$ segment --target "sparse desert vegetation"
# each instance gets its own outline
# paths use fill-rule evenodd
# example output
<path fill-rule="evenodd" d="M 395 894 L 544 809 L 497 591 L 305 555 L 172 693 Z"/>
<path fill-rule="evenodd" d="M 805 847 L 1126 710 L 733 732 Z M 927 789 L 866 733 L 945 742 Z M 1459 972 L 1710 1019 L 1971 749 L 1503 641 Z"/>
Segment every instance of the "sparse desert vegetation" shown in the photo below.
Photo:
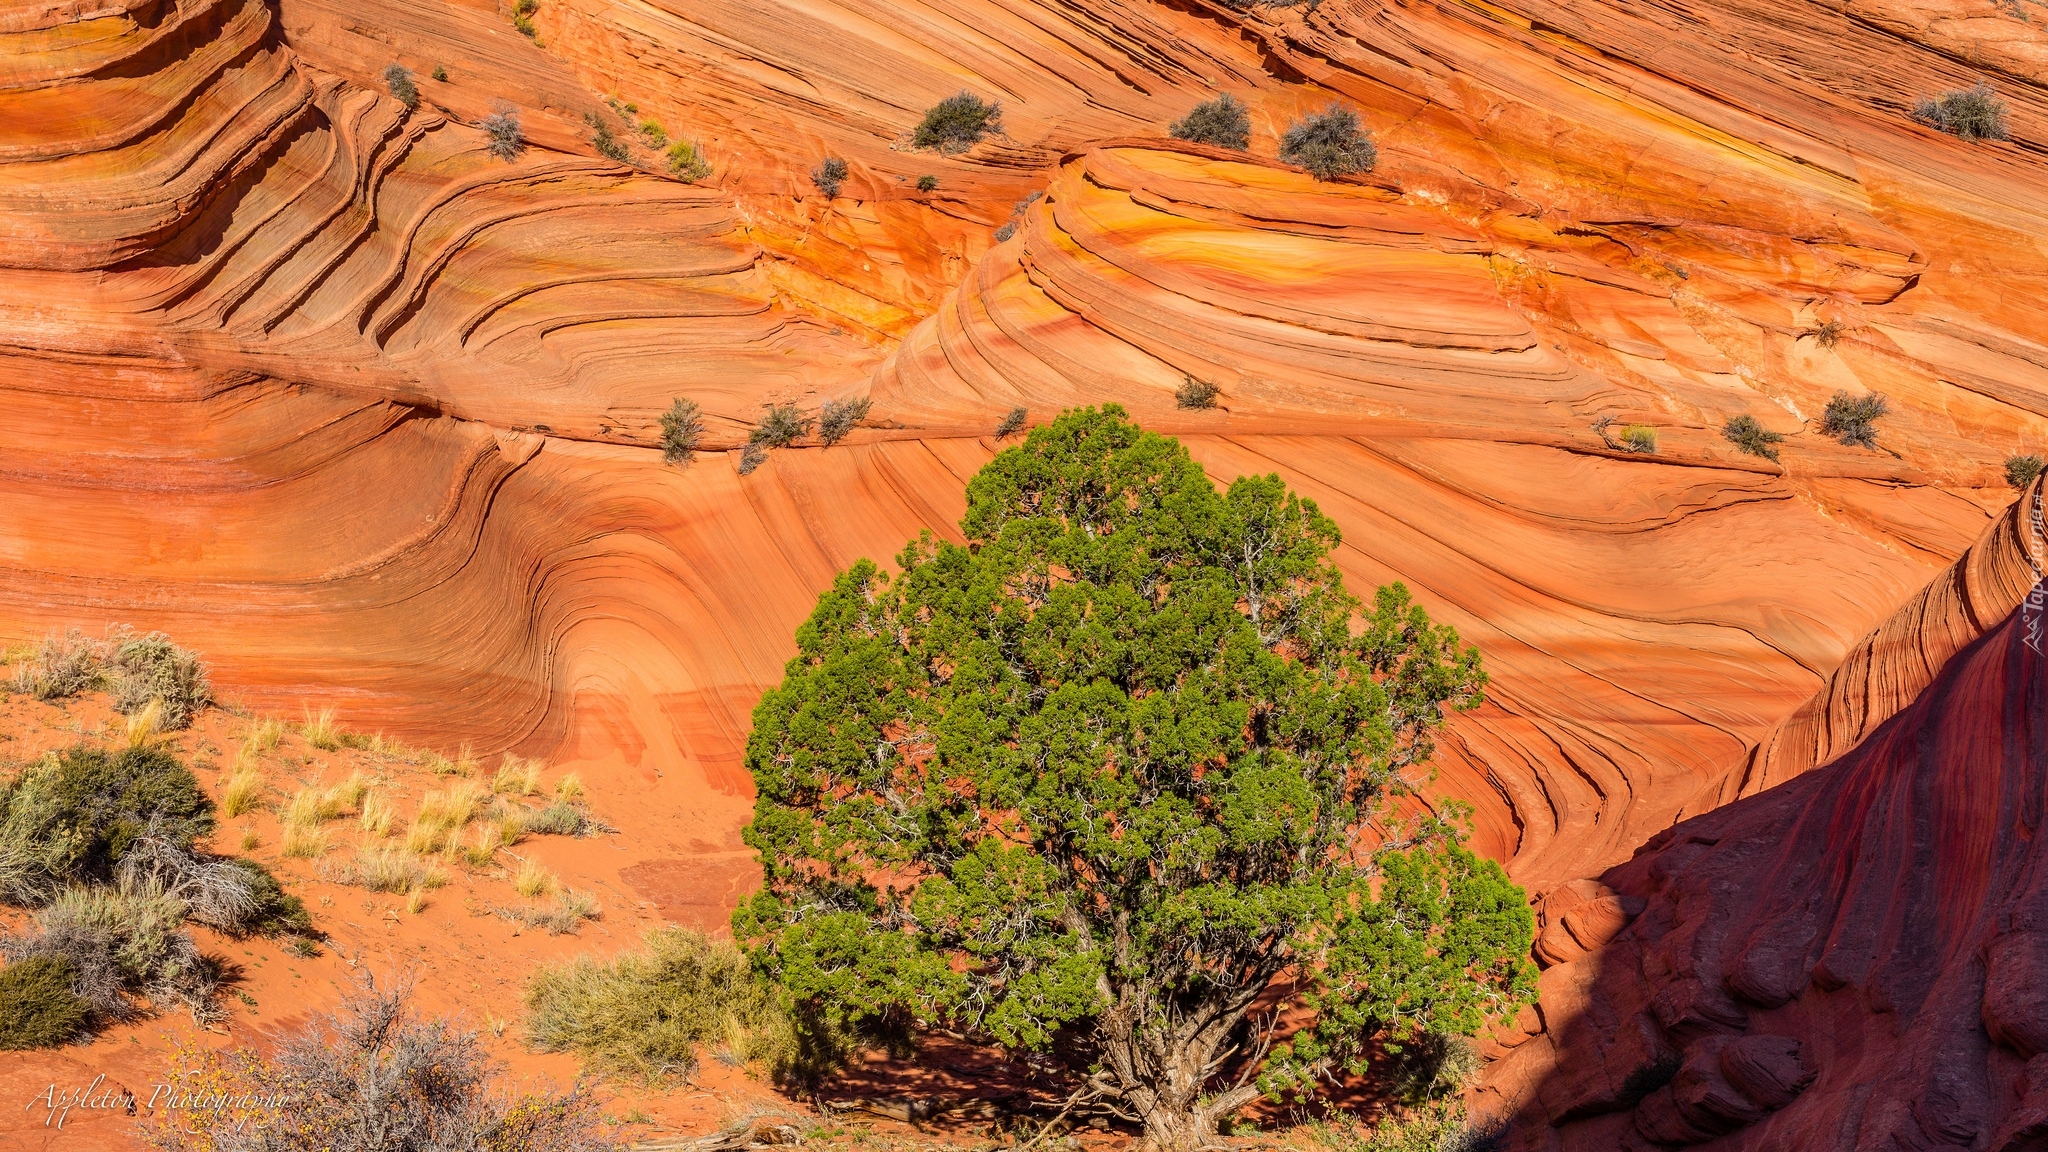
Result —
<path fill-rule="evenodd" d="M 848 163 L 842 158 L 836 157 L 827 157 L 814 166 L 810 173 L 810 178 L 814 186 L 829 199 L 835 198 L 839 195 L 841 188 L 849 173 Z"/>
<path fill-rule="evenodd" d="M 868 416 L 872 405 L 871 400 L 865 397 L 843 400 L 828 400 L 821 407 L 818 423 L 819 440 L 826 446 L 835 444 L 856 427 Z"/>
<path fill-rule="evenodd" d="M 676 397 L 668 410 L 659 417 L 660 439 L 665 461 L 671 464 L 686 464 L 691 460 L 704 431 L 701 409 L 694 401 Z"/>
<path fill-rule="evenodd" d="M 1967 140 L 2005 140 L 2010 138 L 2006 104 L 1987 83 L 1980 83 L 1971 88 L 1947 91 L 1917 101 L 1912 111 L 1914 120 Z"/>
<path fill-rule="evenodd" d="M 1343 176 L 1372 171 L 1377 162 L 1377 150 L 1372 140 L 1362 129 L 1355 111 L 1335 104 L 1294 122 L 1282 136 L 1279 152 L 1281 160 L 1301 167 L 1318 180 L 1333 180 Z"/>
<path fill-rule="evenodd" d="M 2033 454 L 2017 454 L 2006 458 L 2003 466 L 2005 478 L 2008 485 L 2015 489 L 2023 489 L 2031 485 L 2044 469 L 2044 460 L 2042 456 Z"/>
<path fill-rule="evenodd" d="M 935 149 L 947 153 L 962 152 L 978 143 L 988 134 L 1000 130 L 1000 104 L 983 100 L 969 92 L 962 91 L 939 102 L 928 110 L 914 131 L 912 140 L 914 147 Z"/>
<path fill-rule="evenodd" d="M 1845 445 L 1875 448 L 1877 441 L 1876 421 L 1888 414 L 1889 406 L 1885 396 L 1877 393 L 1854 395 L 1847 392 L 1837 392 L 1829 400 L 1824 411 L 1821 431 Z"/>
<path fill-rule="evenodd" d="M 400 64 L 395 62 L 385 68 L 383 78 L 391 95 L 409 110 L 416 109 L 421 99 L 412 71 Z"/>
<path fill-rule="evenodd" d="M 1170 126 L 1168 134 L 1177 139 L 1215 145 L 1242 151 L 1249 147 L 1251 126 L 1248 108 L 1233 95 L 1226 93 L 1194 106 L 1185 117 Z"/>
<path fill-rule="evenodd" d="M 1774 461 L 1779 460 L 1779 452 L 1775 446 L 1784 440 L 1783 434 L 1766 430 L 1756 418 L 1746 413 L 1729 418 L 1723 428 L 1723 437 L 1747 454 L 1761 457 Z"/>
<path fill-rule="evenodd" d="M 492 112 L 481 121 L 480 126 L 486 135 L 488 151 L 495 157 L 508 162 L 517 158 L 525 147 L 525 139 L 517 109 L 510 104 L 501 101 L 496 104 Z"/>
<path fill-rule="evenodd" d="M 1184 376 L 1184 382 L 1175 391 L 1176 406 L 1183 409 L 1206 410 L 1215 408 L 1221 392 L 1220 386 L 1211 381 L 1196 378 L 1190 374 Z"/>

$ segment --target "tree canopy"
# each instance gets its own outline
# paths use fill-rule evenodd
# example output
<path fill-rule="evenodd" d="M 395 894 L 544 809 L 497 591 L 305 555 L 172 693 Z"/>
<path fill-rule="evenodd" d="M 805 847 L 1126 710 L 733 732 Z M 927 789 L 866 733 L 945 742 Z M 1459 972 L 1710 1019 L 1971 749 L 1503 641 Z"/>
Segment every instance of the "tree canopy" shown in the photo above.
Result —
<path fill-rule="evenodd" d="M 1386 805 L 1428 758 L 1444 708 L 1476 705 L 1485 680 L 1477 654 L 1392 584 L 1367 608 L 1346 592 L 1332 560 L 1337 526 L 1273 475 L 1242 477 L 1220 492 L 1177 441 L 1141 430 L 1108 406 L 1068 412 L 990 462 L 968 485 L 962 545 L 920 537 L 901 552 L 894 578 L 866 560 L 840 575 L 802 627 L 783 682 L 758 703 L 746 755 L 759 795 L 746 839 L 761 857 L 766 885 L 734 914 L 735 932 L 783 985 L 799 1017 L 833 1028 L 921 1022 L 1068 1059 L 1087 1095 L 1136 1120 L 1158 1147 L 1195 1148 L 1258 1092 L 1311 1092 L 1341 1071 L 1364 1072 L 1373 1044 L 1468 1032 L 1529 998 L 1531 917 L 1522 893 L 1441 819 L 1390 822 Z M 1311 1014 L 1306 1026 L 1273 1045 L 1269 1004 L 1282 983 Z"/>

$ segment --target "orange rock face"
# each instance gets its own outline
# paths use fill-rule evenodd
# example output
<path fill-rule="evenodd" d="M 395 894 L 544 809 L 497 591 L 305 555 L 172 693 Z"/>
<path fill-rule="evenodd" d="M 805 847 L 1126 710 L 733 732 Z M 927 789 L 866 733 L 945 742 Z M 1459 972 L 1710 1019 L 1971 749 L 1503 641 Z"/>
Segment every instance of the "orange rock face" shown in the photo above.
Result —
<path fill-rule="evenodd" d="M 2048 449 L 2043 32 L 1996 6 L 1394 3 L 1349 0 L 1285 7 L 1107 0 L 723 2 L 543 0 L 531 40 L 485 0 L 121 0 L 95 5 L 0 1 L 0 634 L 129 620 L 205 650 L 222 684 L 258 709 L 334 704 L 349 724 L 431 743 L 516 751 L 581 771 L 599 799 L 641 792 L 662 852 L 619 862 L 615 879 L 680 917 L 715 922 L 744 879 L 735 837 L 751 802 L 740 756 L 752 701 L 779 676 L 793 628 L 837 569 L 953 524 L 1002 414 L 1112 401 L 1184 440 L 1217 478 L 1277 471 L 1339 521 L 1353 590 L 1399 579 L 1486 655 L 1490 701 L 1447 730 L 1429 796 L 1473 805 L 1476 840 L 1544 902 L 1545 1006 L 1494 1081 L 1535 1090 L 1542 1051 L 1577 1051 L 1562 1025 L 1665 1044 L 1640 1015 L 1602 1016 L 1596 976 L 1653 889 L 1593 879 L 1673 824 L 1746 795 L 1817 796 L 1825 765 L 1916 707 L 2030 586 L 2009 536 L 2004 457 Z M 1690 1053 L 1652 1135 L 1781 1096 L 1837 1097 L 1844 1083 L 1764 1030 Z M 1272 158 L 1289 121 L 1335 100 L 1359 109 L 1382 157 L 1371 175 L 1321 184 Z M 737 451 L 765 404 L 870 397 L 867 423 L 835 448 L 806 442 L 741 475 Z M 2015 140 L 1966 144 L 1910 121 L 1913 98 L 1970 82 L 1997 69 Z M 959 155 L 909 146 L 921 110 L 963 87 L 1003 103 L 1003 132 Z M 1249 154 L 1164 140 L 1165 126 L 1213 91 L 1237 92 L 1253 110 Z M 1888 396 L 1875 451 L 1823 436 L 1820 413 L 1837 390 Z M 656 419 L 679 396 L 703 406 L 707 431 L 694 464 L 663 464 Z M 1670 993 L 1680 1017 L 1732 1030 L 1738 1011 L 1706 984 Z M 693 185 L 667 176 L 657 136 L 700 144 L 713 172 Z M 1741 453 L 1720 430 L 1744 413 L 1784 437 L 1775 460 Z M 478 124 L 503 102 L 521 116 L 527 147 L 501 159 Z M 392 61 L 415 71 L 422 102 L 407 110 L 378 79 Z M 852 170 L 829 200 L 805 174 L 828 154 Z M 631 167 L 592 151 L 593 123 L 626 140 Z M 1996 1017 L 1999 1043 L 2033 1044 L 2019 1008 Z M 1214 408 L 1179 406 L 1192 380 L 1217 387 Z M 1626 451 L 1624 425 L 1654 428 L 1655 452 Z M 2033 971 L 2023 949 L 1997 970 L 2015 988 Z"/>

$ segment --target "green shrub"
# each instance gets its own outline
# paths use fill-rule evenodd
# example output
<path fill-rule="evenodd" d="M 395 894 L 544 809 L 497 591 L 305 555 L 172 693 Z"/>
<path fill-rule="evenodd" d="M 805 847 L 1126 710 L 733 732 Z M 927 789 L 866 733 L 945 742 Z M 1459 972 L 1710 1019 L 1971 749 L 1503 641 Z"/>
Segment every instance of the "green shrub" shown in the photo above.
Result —
<path fill-rule="evenodd" d="M 213 702 L 207 669 L 195 652 L 177 646 L 161 631 L 137 636 L 125 628 L 111 629 L 107 648 L 115 707 L 128 716 L 141 712 L 153 700 L 162 702 L 158 725 L 167 731 L 186 728 L 198 713 Z"/>
<path fill-rule="evenodd" d="M 256 860 L 204 856 L 153 826 L 134 840 L 114 871 L 121 891 L 159 891 L 183 903 L 188 918 L 239 939 L 257 935 L 313 934 L 312 924 L 301 900 L 284 893 L 277 879 Z"/>
<path fill-rule="evenodd" d="M 669 171 L 680 179 L 692 182 L 704 179 L 711 174 L 711 167 L 694 143 L 687 141 L 677 141 L 669 147 L 667 163 Z"/>
<path fill-rule="evenodd" d="M 668 411 L 659 416 L 660 431 L 660 439 L 666 463 L 681 464 L 689 462 L 704 431 L 701 410 L 695 402 L 676 397 Z"/>
<path fill-rule="evenodd" d="M 822 443 L 828 446 L 836 443 L 866 418 L 871 409 L 871 399 L 864 397 L 847 400 L 829 400 L 822 405 L 818 423 L 819 437 Z"/>
<path fill-rule="evenodd" d="M 1175 395 L 1177 407 L 1184 409 L 1202 410 L 1213 409 L 1221 389 L 1213 382 L 1196 378 L 1189 374 L 1184 374 L 1184 383 L 1176 389 Z"/>
<path fill-rule="evenodd" d="M 399 63 L 393 62 L 384 70 L 383 77 L 392 96 L 410 110 L 418 107 L 420 96 L 412 72 Z"/>
<path fill-rule="evenodd" d="M 38 904 L 68 883 L 111 880 L 115 867 L 134 841 L 148 830 L 184 848 L 213 828 L 212 803 L 189 770 L 163 749 L 149 746 L 111 750 L 80 745 L 32 764 L 0 791 L 5 810 L 0 822 L 0 854 L 13 861 L 0 871 L 7 888 L 0 896 L 16 904 Z"/>
<path fill-rule="evenodd" d="M 2023 489 L 2031 485 L 2044 469 L 2044 459 L 2038 455 L 2015 455 L 2006 459 L 2003 465 L 2007 484 L 2016 489 Z"/>
<path fill-rule="evenodd" d="M 524 136 L 517 109 L 509 104 L 501 101 L 494 104 L 493 112 L 482 120 L 480 125 L 489 140 L 487 147 L 492 156 L 509 162 L 517 157 L 524 147 Z"/>
<path fill-rule="evenodd" d="M 1917 102 L 1912 112 L 1913 119 L 1947 133 L 1969 140 L 1985 139 L 2008 140 L 2007 105 L 1988 84 L 1980 83 L 1971 89 L 1946 91 L 1933 98 L 1924 98 Z"/>
<path fill-rule="evenodd" d="M 1875 421 L 1888 413 L 1888 403 L 1882 394 L 1872 393 L 1856 397 L 1846 392 L 1837 392 L 1829 400 L 1823 414 L 1822 433 L 1836 437 L 1844 445 L 1876 448 Z"/>
<path fill-rule="evenodd" d="M 669 138 L 664 128 L 657 122 L 650 119 L 642 121 L 638 127 L 644 142 L 651 148 L 658 150 L 666 148 L 669 143 Z"/>
<path fill-rule="evenodd" d="M 718 1048 L 744 1061 L 762 1060 L 779 1079 L 789 1077 L 799 1063 L 794 1031 L 771 990 L 754 972 L 746 955 L 730 942 L 715 941 L 691 929 L 669 926 L 647 932 L 642 950 L 624 952 L 607 963 L 585 956 L 537 971 L 525 991 L 527 1044 L 540 1052 L 574 1052 L 598 1069 L 656 1083 L 691 1077 L 704 1047 Z"/>
<path fill-rule="evenodd" d="M 921 175 L 916 182 L 916 189 L 922 193 L 928 193 L 936 190 L 939 185 L 938 179 L 932 175 Z"/>
<path fill-rule="evenodd" d="M 1250 119 L 1247 107 L 1233 95 L 1227 93 L 1197 105 L 1183 118 L 1170 126 L 1169 134 L 1176 139 L 1210 144 L 1242 151 L 1248 148 L 1250 140 Z"/>
<path fill-rule="evenodd" d="M 1628 451 L 1637 453 L 1654 454 L 1658 446 L 1658 437 L 1655 429 L 1647 425 L 1630 424 L 1623 429 L 1620 439 L 1621 445 Z"/>
<path fill-rule="evenodd" d="M 835 198 L 839 195 L 842 185 L 850 172 L 846 160 L 836 157 L 827 157 L 811 170 L 810 177 L 814 185 L 828 198 Z"/>
<path fill-rule="evenodd" d="M 1362 132 L 1356 112 L 1333 104 L 1323 111 L 1295 122 L 1282 137 L 1279 153 L 1280 160 L 1302 167 L 1318 180 L 1333 180 L 1343 175 L 1368 172 L 1377 164 L 1376 148 L 1369 136 Z"/>
<path fill-rule="evenodd" d="M 537 37 L 537 30 L 531 18 L 538 6 L 537 0 L 515 0 L 512 11 L 512 21 L 516 30 L 531 39 Z"/>
<path fill-rule="evenodd" d="M 794 404 L 768 405 L 763 417 L 750 433 L 749 442 L 768 448 L 787 447 L 810 432 L 813 422 Z"/>
<path fill-rule="evenodd" d="M 1780 455 L 1774 445 L 1785 440 L 1782 434 L 1766 430 L 1753 416 L 1742 414 L 1730 418 L 1723 427 L 1723 436 L 1745 453 L 1777 461 Z"/>
<path fill-rule="evenodd" d="M 1000 130 L 1000 104 L 985 102 L 965 90 L 943 100 L 929 109 L 913 133 L 913 146 L 921 148 L 934 148 L 946 153 L 957 153 L 970 148 L 990 132 Z"/>
<path fill-rule="evenodd" d="M 444 66 L 437 64 L 432 71 L 431 76 L 434 81 L 444 83 L 448 81 L 448 73 Z"/>
<path fill-rule="evenodd" d="M 77 973 L 68 959 L 59 955 L 38 955 L 0 968 L 0 1050 L 21 1050 L 59 1046 L 89 1034 L 91 1007 L 72 991 Z"/>

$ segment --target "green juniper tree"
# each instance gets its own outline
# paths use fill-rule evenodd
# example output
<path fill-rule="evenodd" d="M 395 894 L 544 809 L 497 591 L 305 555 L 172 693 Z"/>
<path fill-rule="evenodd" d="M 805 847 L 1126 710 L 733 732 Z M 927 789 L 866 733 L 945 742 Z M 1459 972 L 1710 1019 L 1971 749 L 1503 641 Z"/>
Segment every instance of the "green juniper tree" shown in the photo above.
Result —
<path fill-rule="evenodd" d="M 895 579 L 867 560 L 841 575 L 797 634 L 798 654 L 757 708 L 746 754 L 759 794 L 747 840 L 763 861 L 765 888 L 734 914 L 735 929 L 811 1029 L 945 1027 L 1029 1053 L 1058 1050 L 1082 1078 L 1081 1099 L 1142 1122 L 1153 1147 L 1186 1151 L 1212 1142 L 1219 1124 L 1262 1092 L 1305 1092 L 1366 1067 L 1372 1049 L 1468 1032 L 1529 998 L 1532 919 L 1522 893 L 1440 819 L 1386 831 L 1385 802 L 1427 758 L 1443 707 L 1475 705 L 1484 681 L 1477 655 L 1392 585 L 1367 610 L 1347 594 L 1332 563 L 1337 527 L 1274 476 L 1242 478 L 1220 493 L 1177 441 L 1139 430 L 1111 406 L 1065 413 L 992 461 L 968 486 L 963 546 L 921 538 L 903 550 Z M 1285 983 L 1308 1023 L 1277 1046 L 1261 999 Z"/>

